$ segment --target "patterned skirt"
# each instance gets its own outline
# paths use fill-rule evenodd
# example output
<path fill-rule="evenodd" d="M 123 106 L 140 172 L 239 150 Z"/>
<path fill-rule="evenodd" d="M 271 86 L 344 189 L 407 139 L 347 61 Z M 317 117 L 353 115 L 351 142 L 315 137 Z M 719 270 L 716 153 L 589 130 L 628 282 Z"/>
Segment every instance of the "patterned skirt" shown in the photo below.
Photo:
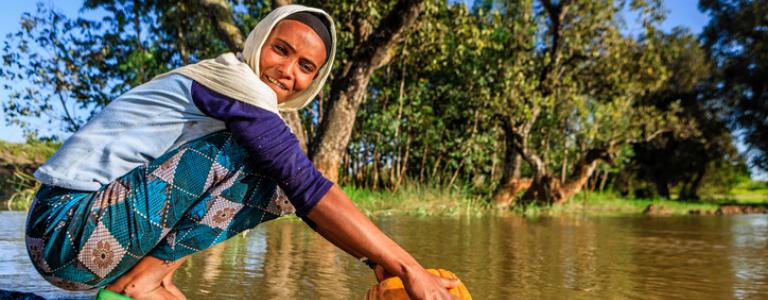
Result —
<path fill-rule="evenodd" d="M 27 249 L 35 267 L 46 280 L 61 288 L 72 290 L 88 289 L 108 284 L 129 270 L 145 256 L 149 255 L 167 261 L 173 261 L 208 248 L 258 224 L 295 211 L 273 179 L 259 173 L 247 163 L 247 151 L 235 143 L 227 131 L 212 134 L 188 143 L 163 155 L 146 165 L 138 167 L 95 192 L 84 192 L 44 185 L 37 193 L 27 219 L 26 234 Z"/>

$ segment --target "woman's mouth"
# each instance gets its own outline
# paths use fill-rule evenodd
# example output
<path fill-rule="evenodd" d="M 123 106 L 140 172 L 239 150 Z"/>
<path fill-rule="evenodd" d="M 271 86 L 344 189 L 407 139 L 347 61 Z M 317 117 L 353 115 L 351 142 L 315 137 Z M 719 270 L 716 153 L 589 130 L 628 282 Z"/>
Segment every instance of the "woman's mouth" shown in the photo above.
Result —
<path fill-rule="evenodd" d="M 285 85 L 278 81 L 266 75 L 264 75 L 265 79 L 269 82 L 283 90 L 288 91 L 288 89 Z"/>

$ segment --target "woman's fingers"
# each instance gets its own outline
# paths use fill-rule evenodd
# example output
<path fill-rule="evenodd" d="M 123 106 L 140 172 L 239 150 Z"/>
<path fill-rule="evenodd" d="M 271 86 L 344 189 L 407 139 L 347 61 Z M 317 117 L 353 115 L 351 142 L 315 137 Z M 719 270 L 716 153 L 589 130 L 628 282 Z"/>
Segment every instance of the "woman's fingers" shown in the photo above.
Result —
<path fill-rule="evenodd" d="M 426 270 L 422 270 L 422 272 L 416 272 L 406 280 L 404 282 L 406 290 L 412 299 L 460 299 L 449 293 L 449 289 L 457 287 L 459 285 L 459 281 L 455 279 L 447 279 L 428 272 Z"/>
<path fill-rule="evenodd" d="M 381 265 L 376 265 L 374 269 L 374 271 L 377 281 L 380 282 L 388 278 L 396 276 L 395 275 L 390 273 L 384 269 Z"/>
<path fill-rule="evenodd" d="M 384 269 L 381 265 L 376 265 L 374 269 L 374 271 L 377 281 L 380 282 L 387 278 L 386 276 L 386 272 Z"/>
<path fill-rule="evenodd" d="M 460 285 L 460 281 L 457 279 L 453 279 L 438 277 L 441 285 L 442 286 L 448 289 L 451 289 L 456 288 Z"/>

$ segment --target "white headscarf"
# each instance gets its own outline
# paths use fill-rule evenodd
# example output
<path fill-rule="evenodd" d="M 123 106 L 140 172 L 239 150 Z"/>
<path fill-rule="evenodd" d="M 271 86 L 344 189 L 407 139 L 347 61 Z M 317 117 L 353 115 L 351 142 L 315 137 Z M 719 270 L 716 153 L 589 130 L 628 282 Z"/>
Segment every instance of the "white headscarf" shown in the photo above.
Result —
<path fill-rule="evenodd" d="M 214 59 L 204 60 L 198 63 L 182 67 L 160 75 L 155 78 L 164 77 L 173 74 L 182 74 L 196 81 L 204 86 L 229 97 L 273 112 L 284 111 L 295 111 L 308 105 L 321 90 L 330 72 L 336 48 L 336 30 L 332 19 L 324 10 L 298 5 L 286 5 L 275 9 L 259 22 L 246 39 L 242 53 L 243 62 L 240 61 L 234 53 L 225 53 Z M 278 104 L 276 93 L 259 78 L 259 61 L 261 49 L 275 25 L 284 18 L 298 12 L 309 12 L 326 18 L 332 42 L 331 51 L 328 55 L 327 60 L 320 69 L 316 77 L 307 89 L 292 97 L 288 101 Z"/>

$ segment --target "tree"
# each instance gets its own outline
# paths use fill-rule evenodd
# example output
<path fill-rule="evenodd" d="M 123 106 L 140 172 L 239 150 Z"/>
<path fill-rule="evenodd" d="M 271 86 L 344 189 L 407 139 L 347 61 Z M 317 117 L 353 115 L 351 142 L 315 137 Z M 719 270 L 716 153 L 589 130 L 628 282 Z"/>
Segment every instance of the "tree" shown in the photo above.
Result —
<path fill-rule="evenodd" d="M 8 93 L 8 99 L 3 104 L 6 122 L 19 125 L 27 131 L 34 131 L 33 127 L 29 126 L 29 119 L 43 118 L 67 131 L 76 131 L 90 116 L 89 112 L 107 103 L 109 98 L 109 81 L 100 75 L 109 63 L 103 57 L 109 46 L 102 40 L 94 39 L 101 27 L 98 23 L 80 19 L 72 20 L 58 12 L 39 3 L 36 14 L 25 13 L 21 20 L 21 30 L 14 34 L 7 34 L 2 50 L 3 64 L 0 70 L 0 77 L 6 82 L 2 88 Z"/>
<path fill-rule="evenodd" d="M 339 168 L 355 123 L 356 113 L 367 92 L 368 83 L 373 72 L 391 59 L 390 50 L 399 42 L 401 34 L 413 24 L 421 11 L 424 0 L 399 0 L 388 14 L 379 23 L 375 30 L 363 38 L 362 42 L 354 47 L 349 58 L 334 76 L 331 86 L 328 108 L 319 126 L 317 140 L 313 144 L 312 159 L 314 164 L 325 176 L 334 181 L 338 179 Z"/>
<path fill-rule="evenodd" d="M 662 17 L 660 0 L 631 1 L 632 8 L 639 12 L 644 30 L 638 37 L 622 34 L 620 13 L 627 1 L 545 0 L 479 0 L 469 9 L 461 2 L 344 0 L 331 4 L 326 1 L 307 1 L 302 4 L 321 7 L 335 17 L 338 33 L 337 51 L 330 83 L 307 110 L 284 115 L 298 137 L 305 136 L 310 155 L 318 167 L 337 182 L 370 188 L 396 190 L 406 180 L 471 191 L 476 195 L 494 197 L 499 205 L 562 203 L 598 177 L 601 186 L 635 155 L 630 174 L 642 180 L 656 170 L 642 159 L 662 151 L 670 160 L 686 152 L 702 153 L 698 159 L 677 160 L 692 164 L 679 167 L 679 173 L 660 168 L 669 178 L 655 176 L 661 186 L 682 186 L 689 195 L 714 177 L 708 172 L 699 177 L 702 164 L 708 170 L 738 161 L 725 147 L 729 136 L 715 120 L 719 117 L 716 101 L 702 101 L 717 84 L 705 80 L 706 59 L 691 35 L 680 33 L 664 34 L 655 29 Z M 70 27 L 57 25 L 57 40 L 67 44 L 52 51 L 57 59 L 75 57 L 69 69 L 57 67 L 66 81 L 85 74 L 96 79 L 66 90 L 64 100 L 88 103 L 82 111 L 93 112 L 124 91 L 172 68 L 240 49 L 243 35 L 274 7 L 291 1 L 249 2 L 206 0 L 178 2 L 162 1 L 89 0 L 84 8 L 107 11 L 98 22 L 78 19 Z M 6 41 L 6 61 L 34 72 L 38 65 L 49 63 L 40 59 L 40 47 L 28 47 L 30 43 L 51 38 L 47 32 L 36 32 Z M 16 107 L 31 105 L 51 91 L 40 78 L 39 93 L 13 102 Z M 38 28 L 56 19 L 38 12 Z M 32 109 L 20 109 L 11 121 L 28 114 Z M 27 46 L 28 62 L 17 54 Z M 74 98 L 73 92 L 88 91 L 92 94 Z M 705 130 L 714 136 L 696 133 Z"/>
<path fill-rule="evenodd" d="M 7 122 L 24 124 L 29 117 L 34 118 L 47 114 L 54 120 L 64 120 L 63 131 L 74 131 L 110 101 L 128 90 L 151 79 L 155 76 L 182 65 L 223 52 L 226 45 L 216 38 L 201 9 L 193 3 L 89 0 L 84 3 L 84 10 L 101 8 L 107 12 L 101 20 L 96 21 L 83 18 L 72 19 L 44 5 L 39 5 L 36 14 L 25 14 L 22 18 L 22 29 L 5 40 L 3 50 L 3 67 L 0 76 L 9 82 L 24 82 L 16 85 L 6 84 L 3 88 L 11 95 L 3 104 Z"/>
<path fill-rule="evenodd" d="M 497 133 L 478 108 L 488 104 L 484 97 L 486 76 L 477 76 L 489 69 L 483 54 L 492 43 L 488 42 L 493 32 L 492 28 L 486 26 L 462 4 L 448 4 L 444 1 L 426 2 L 421 16 L 390 55 L 397 59 L 371 76 L 369 94 L 360 105 L 357 115 L 359 123 L 354 127 L 349 145 L 342 161 L 341 182 L 365 187 L 395 190 L 408 178 L 432 185 L 455 186 L 470 183 L 475 192 L 483 192 L 494 175 Z"/>
<path fill-rule="evenodd" d="M 711 77 L 714 73 L 712 61 L 693 35 L 683 29 L 677 28 L 670 33 L 662 35 L 662 63 L 669 69 L 670 75 L 661 88 L 642 100 L 643 105 L 651 105 L 665 111 L 674 105 L 678 105 L 680 109 L 677 117 L 684 122 L 690 123 L 690 132 L 667 132 L 654 141 L 632 145 L 634 155 L 628 170 L 634 173 L 639 179 L 651 182 L 656 188 L 656 194 L 670 199 L 672 186 L 680 186 L 679 199 L 694 200 L 699 198 L 698 191 L 705 177 L 718 177 L 729 174 L 723 169 L 740 164 L 740 156 L 732 144 L 731 134 L 712 94 L 717 92 L 711 81 Z"/>
<path fill-rule="evenodd" d="M 663 17 L 660 13 L 660 2 L 633 1 L 633 8 L 640 10 L 646 32 L 642 39 L 627 38 L 620 33 L 617 13 L 625 3 L 610 1 L 564 1 L 554 2 L 543 0 L 538 15 L 545 28 L 528 30 L 525 46 L 535 42 L 538 33 L 545 37 L 543 44 L 534 44 L 524 61 L 533 61 L 529 68 L 514 71 L 521 80 L 503 91 L 509 93 L 500 99 L 498 107 L 494 107 L 505 136 L 506 151 L 518 153 L 531 168 L 532 185 L 522 197 L 522 204 L 531 203 L 550 204 L 564 202 L 581 190 L 600 162 L 612 162 L 622 147 L 633 142 L 652 139 L 669 130 L 674 121 L 674 113 L 660 111 L 652 107 L 637 105 L 637 101 L 644 95 L 658 88 L 666 76 L 664 68 L 659 63 L 655 25 Z M 496 197 L 499 203 L 509 202 L 508 182 L 503 182 Z M 555 175 L 553 165 L 560 169 L 560 176 Z M 507 63 L 506 68 L 520 63 Z M 515 155 L 504 155 L 509 159 L 514 159 Z M 513 44 L 507 48 L 520 49 Z M 513 174 L 504 178 L 514 178 Z"/>
<path fill-rule="evenodd" d="M 750 147 L 753 165 L 768 171 L 768 16 L 768 0 L 700 0 L 700 8 L 712 16 L 711 20 L 702 33 L 704 45 L 715 59 L 718 75 L 718 95 L 724 108 L 730 109 L 731 124 L 743 134 L 744 140 Z"/>

